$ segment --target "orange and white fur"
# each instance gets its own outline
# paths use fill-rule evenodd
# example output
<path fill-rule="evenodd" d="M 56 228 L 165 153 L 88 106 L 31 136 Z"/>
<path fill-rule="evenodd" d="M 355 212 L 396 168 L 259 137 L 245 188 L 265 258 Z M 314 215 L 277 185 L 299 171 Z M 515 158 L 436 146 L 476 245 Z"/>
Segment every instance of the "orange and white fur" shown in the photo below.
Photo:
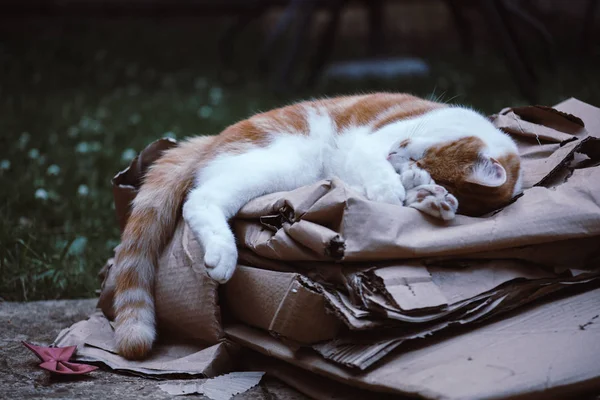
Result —
<path fill-rule="evenodd" d="M 135 200 L 115 258 L 116 284 L 115 299 L 117 347 L 122 356 L 134 359 L 148 355 L 156 336 L 153 290 L 156 259 L 171 236 L 180 212 L 204 248 L 204 261 L 210 276 L 221 284 L 227 282 L 235 272 L 238 254 L 234 237 L 228 222 L 248 200 L 273 192 L 290 190 L 336 176 L 369 200 L 412 207 L 443 220 L 452 219 L 457 211 L 473 215 L 482 214 L 506 203 L 520 190 L 520 164 L 516 146 L 509 137 L 497 129 L 484 117 L 470 109 L 445 105 L 402 94 L 378 93 L 303 102 L 257 115 L 229 127 L 218 136 L 193 138 L 168 151 L 151 167 Z"/>

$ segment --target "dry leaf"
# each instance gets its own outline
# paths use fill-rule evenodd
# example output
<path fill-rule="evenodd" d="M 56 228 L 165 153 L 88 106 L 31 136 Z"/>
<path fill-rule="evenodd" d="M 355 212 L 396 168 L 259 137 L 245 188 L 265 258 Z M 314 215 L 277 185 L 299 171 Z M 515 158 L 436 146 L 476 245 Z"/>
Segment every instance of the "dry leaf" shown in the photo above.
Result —
<path fill-rule="evenodd" d="M 69 362 L 77 346 L 61 347 L 53 347 L 37 346 L 23 341 L 22 344 L 34 353 L 42 362 L 39 366 L 44 369 L 56 374 L 69 375 L 74 375 L 85 374 L 98 369 L 98 367 L 79 363 Z"/>

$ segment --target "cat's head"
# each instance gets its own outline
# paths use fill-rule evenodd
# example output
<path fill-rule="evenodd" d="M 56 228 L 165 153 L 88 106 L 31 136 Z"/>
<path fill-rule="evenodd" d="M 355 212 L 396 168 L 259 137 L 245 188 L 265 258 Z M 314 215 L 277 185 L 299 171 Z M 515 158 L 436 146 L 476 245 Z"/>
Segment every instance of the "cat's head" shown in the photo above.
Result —
<path fill-rule="evenodd" d="M 497 148 L 492 152 L 483 140 L 474 136 L 471 136 L 433 146 L 426 150 L 422 159 L 416 161 L 417 165 L 429 172 L 435 182 L 444 187 L 459 200 L 459 213 L 472 216 L 478 216 L 495 210 L 507 204 L 521 189 L 521 171 L 519 155 L 511 149 L 499 152 Z"/>
<path fill-rule="evenodd" d="M 513 197 L 521 191 L 521 164 L 517 146 L 509 136 L 492 125 L 486 117 L 468 108 L 452 106 L 430 112 L 415 120 L 414 129 L 409 139 L 399 142 L 396 146 L 404 146 L 404 154 L 417 155 L 413 161 L 421 168 L 428 172 L 436 183 L 444 187 L 459 200 L 458 212 L 469 216 L 479 216 L 507 205 Z"/>

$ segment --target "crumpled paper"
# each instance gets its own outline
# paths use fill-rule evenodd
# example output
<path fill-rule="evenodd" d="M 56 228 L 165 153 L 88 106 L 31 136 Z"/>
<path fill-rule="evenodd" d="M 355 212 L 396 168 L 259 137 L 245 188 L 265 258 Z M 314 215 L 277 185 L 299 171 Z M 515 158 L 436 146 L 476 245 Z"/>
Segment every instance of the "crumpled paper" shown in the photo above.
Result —
<path fill-rule="evenodd" d="M 53 373 L 68 375 L 74 375 L 85 374 L 98 369 L 98 367 L 84 364 L 70 362 L 68 361 L 72 356 L 77 346 L 59 347 L 49 347 L 37 346 L 23 341 L 22 344 L 34 353 L 43 362 L 38 366 Z"/>
<path fill-rule="evenodd" d="M 175 384 L 169 383 L 159 385 L 160 389 L 172 395 L 202 394 L 214 400 L 227 400 L 236 395 L 245 392 L 258 384 L 265 372 L 234 372 L 200 382 Z"/>

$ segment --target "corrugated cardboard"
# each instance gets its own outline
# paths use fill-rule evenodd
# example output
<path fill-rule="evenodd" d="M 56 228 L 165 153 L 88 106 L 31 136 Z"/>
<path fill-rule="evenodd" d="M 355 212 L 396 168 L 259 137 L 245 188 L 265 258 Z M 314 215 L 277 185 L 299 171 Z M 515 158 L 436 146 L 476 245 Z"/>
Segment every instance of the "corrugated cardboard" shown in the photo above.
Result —
<path fill-rule="evenodd" d="M 332 313 L 327 312 L 325 299 L 319 292 L 310 287 L 306 279 L 301 274 L 271 271 L 252 268 L 240 265 L 234 276 L 224 288 L 224 295 L 228 305 L 228 310 L 233 317 L 252 326 L 266 330 L 279 337 L 307 344 L 333 339 L 341 326 L 339 319 Z"/>
<path fill-rule="evenodd" d="M 600 359 L 600 348 L 590 343 L 595 319 L 592 309 L 598 310 L 598 290 L 540 306 L 524 313 L 447 338 L 443 332 L 456 325 L 472 326 L 477 322 L 525 304 L 567 286 L 580 285 L 598 278 L 600 227 L 600 118 L 599 110 L 572 98 L 556 108 L 532 107 L 506 109 L 491 119 L 518 140 L 525 170 L 526 189 L 523 196 L 501 210 L 481 218 L 459 216 L 448 224 L 431 218 L 414 209 L 369 202 L 337 180 L 325 181 L 289 192 L 272 194 L 250 201 L 232 222 L 240 247 L 240 262 L 252 267 L 242 267 L 221 293 L 226 305 L 224 316 L 236 317 L 247 325 L 228 325 L 225 333 L 239 344 L 334 379 L 370 390 L 443 398 L 507 397 L 574 385 L 598 383 L 600 364 L 592 364 L 591 358 Z M 223 344 L 216 289 L 205 276 L 201 249 L 183 222 L 160 261 L 156 292 L 159 324 L 176 338 L 192 338 L 207 346 Z M 66 332 L 61 343 L 79 340 L 80 346 L 96 349 L 94 334 L 82 339 L 75 334 L 83 325 Z M 108 269 L 100 305 L 110 318 L 111 275 Z M 569 336 L 587 348 L 569 353 L 565 351 Z M 133 172 L 124 186 L 135 188 L 139 179 Z M 582 328 L 569 325 L 580 316 Z M 222 360 L 214 354 L 209 363 Z M 128 210 L 120 208 L 123 220 Z"/>
<path fill-rule="evenodd" d="M 363 315 L 361 322 L 370 321 L 369 332 L 358 334 L 351 332 L 324 343 L 314 345 L 313 348 L 325 358 L 345 366 L 362 370 L 366 370 L 407 341 L 425 337 L 452 326 L 466 325 L 482 321 L 552 293 L 566 287 L 589 282 L 598 278 L 598 274 L 586 274 L 560 281 L 558 278 L 538 280 L 514 280 L 488 291 L 443 308 L 440 311 L 417 316 L 406 315 L 396 310 L 391 318 L 404 320 L 392 325 L 389 320 L 379 321 L 370 319 L 372 314 Z M 352 313 L 357 309 L 347 302 L 344 306 Z M 469 273 L 461 274 L 465 278 L 470 278 Z M 477 279 L 472 282 L 477 286 Z M 332 307 L 337 306 L 332 301 Z M 420 323 L 415 321 L 425 321 Z"/>
<path fill-rule="evenodd" d="M 464 332 L 425 339 L 401 352 L 396 352 L 370 370 L 358 373 L 336 365 L 307 350 L 292 351 L 286 344 L 271 337 L 263 332 L 245 325 L 233 325 L 226 327 L 226 333 L 243 346 L 342 383 L 378 392 L 399 393 L 433 399 L 470 399 L 527 397 L 534 398 L 574 398 L 587 391 L 600 388 L 600 324 L 598 315 L 600 311 L 600 288 L 529 308 L 510 317 Z M 306 391 L 316 389 L 308 387 Z"/>

